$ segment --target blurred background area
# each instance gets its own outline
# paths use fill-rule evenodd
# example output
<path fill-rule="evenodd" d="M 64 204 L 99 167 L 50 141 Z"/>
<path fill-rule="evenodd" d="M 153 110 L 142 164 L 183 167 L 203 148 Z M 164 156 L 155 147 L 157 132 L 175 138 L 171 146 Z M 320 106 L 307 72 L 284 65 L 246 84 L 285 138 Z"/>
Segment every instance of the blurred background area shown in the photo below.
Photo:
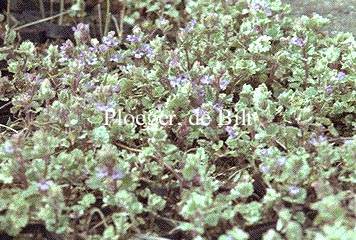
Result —
<path fill-rule="evenodd" d="M 333 35 L 339 32 L 351 32 L 356 37 L 356 0 L 322 0 L 324 1 L 316 0 L 282 0 L 282 2 L 290 4 L 292 6 L 292 10 L 291 14 L 294 16 L 299 16 L 303 15 L 310 16 L 315 12 L 324 17 L 328 18 L 330 21 L 330 25 L 328 28 L 329 32 Z"/>

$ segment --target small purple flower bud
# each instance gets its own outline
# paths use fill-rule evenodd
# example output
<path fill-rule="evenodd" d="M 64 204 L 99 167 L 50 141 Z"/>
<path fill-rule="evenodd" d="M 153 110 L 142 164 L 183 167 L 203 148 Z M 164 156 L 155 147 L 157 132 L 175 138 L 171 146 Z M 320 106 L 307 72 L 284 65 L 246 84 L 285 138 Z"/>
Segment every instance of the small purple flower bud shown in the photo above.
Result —
<path fill-rule="evenodd" d="M 348 146 L 353 143 L 354 140 L 351 140 L 349 139 L 344 141 L 344 146 Z"/>
<path fill-rule="evenodd" d="M 114 180 L 122 179 L 124 176 L 124 174 L 122 170 L 114 170 L 111 175 L 111 179 Z"/>
<path fill-rule="evenodd" d="M 138 50 L 139 51 L 136 51 L 134 55 L 136 59 L 137 58 L 140 59 L 140 57 L 141 59 L 144 54 L 142 51 Z"/>
<path fill-rule="evenodd" d="M 14 153 L 14 149 L 15 150 L 13 146 L 9 145 L 5 145 L 3 148 L 3 151 L 6 153 L 10 154 Z"/>
<path fill-rule="evenodd" d="M 158 20 L 160 24 L 165 25 L 166 25 L 170 22 L 168 20 L 164 18 L 161 18 Z"/>
<path fill-rule="evenodd" d="M 294 37 L 290 40 L 291 44 L 295 45 L 299 47 L 303 47 L 306 43 L 307 41 L 301 38 Z"/>
<path fill-rule="evenodd" d="M 200 79 L 200 82 L 203 84 L 207 84 L 205 85 L 211 84 L 213 80 L 212 80 L 211 76 L 205 75 Z"/>
<path fill-rule="evenodd" d="M 337 76 L 338 80 L 342 81 L 346 76 L 347 75 L 343 72 L 342 71 L 338 72 Z"/>
<path fill-rule="evenodd" d="M 175 59 L 174 58 L 171 62 L 170 60 L 169 67 L 174 68 L 181 66 L 180 65 L 180 63 Z"/>
<path fill-rule="evenodd" d="M 37 188 L 41 191 L 47 191 L 52 183 L 53 182 L 45 179 L 41 179 L 37 184 Z"/>
<path fill-rule="evenodd" d="M 128 41 L 132 43 L 137 43 L 141 42 L 141 38 L 134 35 L 128 35 L 126 39 Z"/>
<path fill-rule="evenodd" d="M 257 10 L 262 8 L 262 6 L 258 3 L 253 3 L 251 6 L 251 8 Z"/>
<path fill-rule="evenodd" d="M 197 22 L 196 21 L 195 19 L 191 19 L 189 22 L 189 23 L 193 28 L 195 26 Z"/>
<path fill-rule="evenodd" d="M 225 129 L 226 132 L 228 133 L 229 137 L 234 138 L 237 136 L 236 132 L 234 131 L 232 126 L 226 126 Z"/>
<path fill-rule="evenodd" d="M 185 32 L 183 33 L 188 33 L 192 31 L 193 28 L 196 24 L 197 23 L 195 19 L 193 19 L 189 21 L 189 26 L 186 26 L 183 31 Z"/>
<path fill-rule="evenodd" d="M 108 36 L 104 36 L 102 40 L 104 44 L 108 46 L 109 47 L 115 47 L 119 44 L 116 38 L 114 37 L 115 33 L 116 32 L 110 31 L 108 34 Z"/>
<path fill-rule="evenodd" d="M 268 17 L 272 16 L 272 11 L 269 9 L 265 9 L 264 11 L 265 13 Z"/>
<path fill-rule="evenodd" d="M 24 73 L 24 78 L 27 80 L 32 80 L 33 78 L 33 74 L 29 73 L 25 72 L 27 73 Z"/>
<path fill-rule="evenodd" d="M 120 91 L 121 89 L 122 88 L 118 85 L 117 85 L 113 87 L 112 91 L 116 93 Z"/>
<path fill-rule="evenodd" d="M 90 31 L 89 24 L 78 23 L 77 27 L 72 27 L 72 29 L 74 32 L 74 36 L 77 41 L 78 42 L 85 43 L 89 41 L 90 39 Z"/>
<path fill-rule="evenodd" d="M 99 47 L 99 51 L 102 53 L 104 53 L 108 51 L 109 49 L 109 47 L 108 46 L 104 44 L 100 44 Z"/>
<path fill-rule="evenodd" d="M 65 54 L 61 54 L 61 57 L 58 61 L 61 63 L 65 62 L 69 59 L 67 55 Z"/>
<path fill-rule="evenodd" d="M 333 91 L 333 87 L 331 85 L 327 85 L 325 88 L 326 93 L 329 97 L 331 95 Z"/>
<path fill-rule="evenodd" d="M 302 190 L 300 188 L 294 185 L 290 186 L 288 188 L 290 195 L 296 195 Z"/>
<path fill-rule="evenodd" d="M 198 118 L 199 116 L 199 118 L 204 116 L 206 113 L 206 112 L 203 108 L 199 107 L 192 110 L 193 115 L 194 113 Z"/>
<path fill-rule="evenodd" d="M 91 65 L 92 66 L 97 64 L 98 62 L 97 58 L 95 57 L 88 57 L 87 60 L 88 65 Z"/>
<path fill-rule="evenodd" d="M 227 86 L 230 82 L 228 79 L 222 79 L 224 80 L 220 81 L 219 86 L 222 90 L 225 90 Z"/>
<path fill-rule="evenodd" d="M 118 54 L 115 54 L 111 56 L 110 61 L 117 62 L 118 62 L 123 59 L 122 55 Z"/>
<path fill-rule="evenodd" d="M 270 168 L 269 167 L 265 165 L 261 165 L 260 168 L 260 172 L 264 173 L 262 174 L 267 174 L 270 170 Z"/>
<path fill-rule="evenodd" d="M 281 167 L 281 166 L 285 165 L 286 159 L 286 157 L 284 156 L 280 158 L 277 160 L 277 166 Z"/>
<path fill-rule="evenodd" d="M 267 156 L 273 155 L 272 154 L 272 153 L 270 149 L 266 148 L 260 150 L 260 154 Z"/>
<path fill-rule="evenodd" d="M 219 112 L 222 111 L 223 107 L 224 109 L 224 105 L 221 103 L 217 103 L 213 105 L 213 109 L 215 112 Z"/>
<path fill-rule="evenodd" d="M 261 32 L 260 28 L 256 26 L 253 28 L 253 32 L 257 34 L 260 34 Z"/>
<path fill-rule="evenodd" d="M 60 51 L 64 52 L 68 50 L 69 49 L 74 48 L 74 45 L 71 40 L 68 39 L 66 42 L 64 42 L 60 48 Z"/>
<path fill-rule="evenodd" d="M 108 105 L 106 105 L 103 103 L 98 103 L 100 104 L 96 104 L 95 109 L 98 111 L 102 111 L 100 112 L 105 111 L 114 111 L 114 108 Z"/>
<path fill-rule="evenodd" d="M 163 105 L 164 104 L 160 103 L 155 106 L 157 110 L 162 110 Z"/>
<path fill-rule="evenodd" d="M 151 47 L 150 48 L 148 44 L 144 44 L 141 49 L 142 53 L 143 51 L 144 53 L 147 57 L 148 58 L 150 59 L 154 56 L 152 48 Z"/>
<path fill-rule="evenodd" d="M 310 144 L 315 146 L 316 145 L 320 144 L 324 142 L 326 142 L 327 138 L 326 137 L 321 135 L 322 136 L 320 136 L 317 138 L 314 137 L 309 140 L 309 142 Z"/>
<path fill-rule="evenodd" d="M 105 167 L 99 167 L 97 170 L 96 176 L 101 179 L 102 179 L 108 176 L 108 169 Z"/>

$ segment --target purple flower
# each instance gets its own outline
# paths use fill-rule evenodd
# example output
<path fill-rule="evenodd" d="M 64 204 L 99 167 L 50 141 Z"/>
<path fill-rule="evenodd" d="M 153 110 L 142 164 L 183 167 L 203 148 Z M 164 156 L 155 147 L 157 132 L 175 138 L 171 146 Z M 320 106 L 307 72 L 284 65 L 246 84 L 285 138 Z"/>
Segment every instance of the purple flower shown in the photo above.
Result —
<path fill-rule="evenodd" d="M 134 55 L 134 57 L 139 59 L 142 58 L 142 57 L 144 54 L 142 51 L 138 50 L 137 50 Z"/>
<path fill-rule="evenodd" d="M 219 112 L 223 110 L 222 109 L 224 108 L 224 105 L 221 103 L 216 103 L 213 105 L 213 109 L 215 112 Z"/>
<path fill-rule="evenodd" d="M 170 60 L 169 67 L 173 68 L 181 66 L 180 65 L 180 63 L 175 59 L 174 58 L 171 62 Z"/>
<path fill-rule="evenodd" d="M 230 82 L 228 79 L 222 79 L 224 80 L 220 81 L 219 86 L 222 90 L 225 90 L 227 86 Z"/>
<path fill-rule="evenodd" d="M 128 35 L 126 39 L 128 41 L 132 43 L 137 43 L 141 42 L 141 38 L 134 35 Z"/>
<path fill-rule="evenodd" d="M 189 22 L 189 23 L 193 28 L 195 26 L 197 22 L 196 21 L 195 19 L 191 19 Z"/>
<path fill-rule="evenodd" d="M 211 84 L 213 80 L 212 80 L 211 76 L 205 75 L 200 79 L 200 82 L 203 84 L 207 84 L 205 85 Z"/>
<path fill-rule="evenodd" d="M 253 29 L 253 32 L 257 34 L 260 34 L 262 32 L 260 27 L 259 26 L 255 26 Z"/>
<path fill-rule="evenodd" d="M 331 85 L 327 85 L 325 88 L 326 93 L 329 97 L 331 95 L 333 91 L 333 87 Z"/>
<path fill-rule="evenodd" d="M 346 76 L 347 75 L 343 72 L 342 71 L 338 72 L 337 77 L 339 81 L 340 79 L 340 81 L 344 79 Z"/>
<path fill-rule="evenodd" d="M 169 21 L 168 20 L 164 18 L 161 18 L 158 20 L 160 24 L 165 25 L 169 23 Z"/>
<path fill-rule="evenodd" d="M 112 90 L 112 91 L 116 93 L 120 91 L 121 89 L 122 88 L 118 85 L 117 85 L 113 87 Z"/>
<path fill-rule="evenodd" d="M 300 188 L 294 185 L 292 185 L 288 187 L 288 192 L 289 190 L 290 195 L 296 195 L 302 190 Z"/>
<path fill-rule="evenodd" d="M 191 19 L 189 22 L 189 26 L 186 26 L 183 31 L 185 32 L 183 33 L 188 33 L 192 31 L 192 29 L 196 24 L 197 23 L 195 19 Z"/>
<path fill-rule="evenodd" d="M 273 155 L 272 154 L 272 153 L 270 149 L 266 148 L 260 150 L 260 154 L 267 156 Z"/>
<path fill-rule="evenodd" d="M 226 132 L 228 133 L 229 137 L 234 138 L 237 136 L 236 132 L 234 131 L 232 126 L 226 126 L 225 129 Z"/>
<path fill-rule="evenodd" d="M 89 24 L 78 23 L 77 27 L 72 27 L 72 29 L 74 32 L 74 36 L 77 41 L 84 43 L 89 41 L 90 39 L 90 31 Z"/>
<path fill-rule="evenodd" d="M 104 44 L 100 44 L 99 47 L 99 51 L 102 53 L 104 53 L 108 51 L 109 49 L 109 47 L 108 46 Z"/>
<path fill-rule="evenodd" d="M 262 8 L 261 4 L 259 3 L 254 3 L 251 5 L 252 9 L 258 10 Z"/>
<path fill-rule="evenodd" d="M 344 146 L 348 146 L 353 143 L 354 140 L 353 139 L 349 139 L 344 141 Z"/>
<path fill-rule="evenodd" d="M 148 44 L 144 44 L 141 48 L 141 50 L 150 60 L 154 55 L 153 56 L 153 51 L 152 49 Z"/>
<path fill-rule="evenodd" d="M 203 108 L 199 107 L 192 110 L 193 115 L 194 113 L 198 118 L 199 116 L 199 118 L 204 116 L 206 113 L 206 112 Z"/>
<path fill-rule="evenodd" d="M 105 111 L 113 111 L 113 107 L 109 106 L 110 105 L 106 105 L 103 103 L 98 103 L 100 104 L 96 104 L 95 109 L 98 111 L 102 111 L 100 112 Z"/>
<path fill-rule="evenodd" d="M 105 167 L 99 167 L 97 170 L 96 176 L 101 179 L 106 178 L 104 177 L 108 176 L 108 169 Z"/>
<path fill-rule="evenodd" d="M 6 153 L 10 154 L 14 153 L 14 149 L 15 150 L 13 146 L 9 145 L 5 145 L 3 148 L 3 151 Z"/>
<path fill-rule="evenodd" d="M 37 184 L 37 188 L 41 191 L 47 191 L 52 183 L 53 182 L 45 179 L 41 179 Z"/>
<path fill-rule="evenodd" d="M 102 40 L 104 44 L 108 46 L 109 47 L 115 47 L 119 44 L 116 38 L 114 37 L 115 33 L 116 32 L 110 31 L 108 34 L 108 36 L 104 36 Z"/>
<path fill-rule="evenodd" d="M 295 45 L 299 47 L 303 47 L 306 43 L 307 41 L 301 38 L 294 37 L 290 40 L 291 44 Z"/>
<path fill-rule="evenodd" d="M 89 50 L 93 53 L 97 53 L 99 51 L 97 46 L 92 46 L 94 47 L 89 47 Z"/>
<path fill-rule="evenodd" d="M 261 165 L 260 168 L 260 172 L 264 173 L 262 174 L 267 174 L 270 170 L 270 168 L 266 165 Z"/>
<path fill-rule="evenodd" d="M 322 143 L 326 141 L 327 140 L 325 136 L 319 136 L 318 138 L 314 138 L 314 137 L 309 140 L 309 143 L 314 146 Z"/>
<path fill-rule="evenodd" d="M 96 88 L 95 84 L 91 82 L 89 82 L 85 84 L 85 87 L 90 90 L 95 90 Z"/>
<path fill-rule="evenodd" d="M 87 64 L 93 66 L 91 65 L 96 65 L 98 63 L 98 59 L 94 56 L 92 57 L 88 57 L 86 60 Z"/>
<path fill-rule="evenodd" d="M 188 78 L 187 79 L 184 75 L 180 75 L 177 77 L 168 77 L 168 79 L 170 82 L 171 87 L 173 87 L 173 88 L 186 83 L 189 81 Z"/>
<path fill-rule="evenodd" d="M 282 166 L 284 165 L 286 161 L 286 157 L 284 156 L 280 158 L 277 160 L 277 166 L 281 167 Z"/>
<path fill-rule="evenodd" d="M 264 11 L 265 13 L 268 17 L 272 16 L 272 11 L 269 9 L 265 9 Z"/>
<path fill-rule="evenodd" d="M 65 53 L 61 53 L 61 57 L 58 61 L 61 63 L 65 62 L 69 59 L 67 55 Z"/>
<path fill-rule="evenodd" d="M 252 3 L 251 7 L 256 10 L 263 9 L 265 9 L 269 7 L 269 5 L 267 1 L 264 1 L 260 3 Z"/>
<path fill-rule="evenodd" d="M 110 59 L 110 61 L 117 62 L 118 62 L 123 59 L 122 55 L 118 54 L 113 54 Z"/>
<path fill-rule="evenodd" d="M 29 73 L 25 72 L 27 73 L 24 73 L 24 78 L 27 80 L 32 80 L 33 78 L 33 74 Z"/>
<path fill-rule="evenodd" d="M 111 175 L 111 179 L 114 180 L 122 179 L 124 176 L 124 174 L 122 170 L 114 170 Z"/>
<path fill-rule="evenodd" d="M 74 47 L 74 45 L 71 40 L 68 39 L 66 42 L 64 42 L 60 48 L 60 50 L 64 52 L 65 51 Z"/>
<path fill-rule="evenodd" d="M 157 110 L 162 110 L 163 105 L 164 104 L 160 103 L 155 106 Z"/>

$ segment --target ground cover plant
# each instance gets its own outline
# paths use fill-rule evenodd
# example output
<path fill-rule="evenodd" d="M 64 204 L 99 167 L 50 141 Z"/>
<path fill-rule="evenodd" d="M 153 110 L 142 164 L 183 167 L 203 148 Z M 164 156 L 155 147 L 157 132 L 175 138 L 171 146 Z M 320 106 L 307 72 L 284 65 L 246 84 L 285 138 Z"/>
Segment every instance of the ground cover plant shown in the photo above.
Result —
<path fill-rule="evenodd" d="M 340 33 L 331 37 L 325 29 L 329 21 L 316 13 L 310 17 L 289 18 L 290 7 L 279 0 L 201 1 L 139 1 L 127 0 L 125 20 L 134 26 L 131 33 L 121 40 L 112 31 L 101 39 L 91 38 L 89 25 L 80 22 L 74 29 L 74 41 L 68 40 L 59 46 L 54 44 L 42 49 L 29 41 L 16 43 L 16 33 L 8 29 L 2 36 L 4 40 L 0 58 L 7 63 L 8 74 L 0 78 L 0 101 L 11 101 L 13 118 L 0 126 L 0 231 L 15 238 L 31 226 L 44 226 L 50 239 L 266 239 L 353 239 L 356 234 L 356 142 L 354 138 L 356 130 L 356 42 L 351 33 Z M 138 17 L 145 13 L 145 22 Z"/>

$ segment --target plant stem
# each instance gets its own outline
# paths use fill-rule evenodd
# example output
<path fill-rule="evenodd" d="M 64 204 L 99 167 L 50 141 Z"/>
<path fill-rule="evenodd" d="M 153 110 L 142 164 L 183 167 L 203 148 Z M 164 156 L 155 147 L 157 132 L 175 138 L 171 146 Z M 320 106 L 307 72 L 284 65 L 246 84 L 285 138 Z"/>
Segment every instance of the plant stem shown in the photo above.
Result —
<path fill-rule="evenodd" d="M 7 0 L 7 13 L 6 11 L 7 15 L 6 17 L 7 19 L 7 25 L 10 30 L 10 12 L 11 4 L 11 0 Z"/>
<path fill-rule="evenodd" d="M 109 16 L 111 15 L 110 10 L 110 0 L 107 0 L 106 3 L 106 16 L 105 25 L 104 36 L 106 36 L 108 34 L 110 21 L 111 17 Z"/>
<path fill-rule="evenodd" d="M 18 131 L 12 128 L 2 124 L 0 124 L 0 127 L 3 127 L 16 133 L 18 133 Z"/>
<path fill-rule="evenodd" d="M 22 25 L 13 29 L 15 31 L 28 27 L 34 25 L 44 22 L 54 19 L 61 16 L 62 15 L 68 14 L 69 13 L 73 11 L 71 10 L 67 10 L 67 11 L 60 13 L 56 15 L 52 16 L 42 19 L 29 23 Z"/>
<path fill-rule="evenodd" d="M 102 4 L 98 3 L 98 12 L 99 24 L 100 38 L 104 37 L 103 36 L 103 32 L 102 19 L 101 9 L 101 5 Z"/>
<path fill-rule="evenodd" d="M 120 13 L 120 32 L 118 32 L 119 41 L 120 43 L 122 42 L 123 32 L 123 27 L 125 14 L 126 8 L 126 4 L 125 0 L 123 0 L 123 6 Z"/>
<path fill-rule="evenodd" d="M 64 10 L 64 0 L 61 0 L 60 3 L 60 12 L 61 14 Z M 59 18 L 58 25 L 62 25 L 63 21 L 63 16 L 62 14 Z"/>
<path fill-rule="evenodd" d="M 50 0 L 50 17 L 54 16 L 53 15 L 53 0 Z M 52 20 L 51 18 L 50 20 Z"/>
<path fill-rule="evenodd" d="M 45 11 L 44 7 L 43 0 L 40 0 L 39 3 L 40 7 L 41 17 L 43 18 L 47 17 L 45 15 Z"/>

